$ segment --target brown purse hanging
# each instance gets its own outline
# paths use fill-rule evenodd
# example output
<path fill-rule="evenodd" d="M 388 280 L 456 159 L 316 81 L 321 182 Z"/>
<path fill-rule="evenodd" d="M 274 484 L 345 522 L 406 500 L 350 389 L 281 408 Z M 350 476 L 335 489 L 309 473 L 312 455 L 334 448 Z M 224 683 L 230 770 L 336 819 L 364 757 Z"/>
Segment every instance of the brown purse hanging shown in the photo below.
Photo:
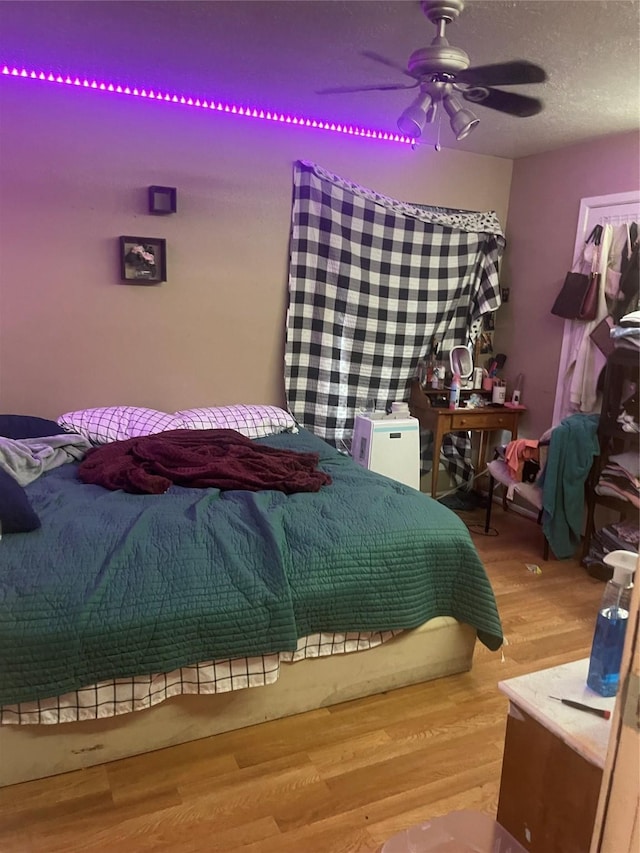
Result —
<path fill-rule="evenodd" d="M 599 278 L 597 273 L 598 263 L 595 257 L 596 251 L 592 260 L 591 271 L 587 271 L 583 248 L 579 255 L 574 262 L 572 269 L 566 276 L 562 287 L 551 309 L 551 313 L 565 319 L 586 321 L 595 318 L 597 311 L 599 288 Z M 598 247 L 601 233 L 596 225 L 585 242 L 585 247 L 592 242 Z"/>

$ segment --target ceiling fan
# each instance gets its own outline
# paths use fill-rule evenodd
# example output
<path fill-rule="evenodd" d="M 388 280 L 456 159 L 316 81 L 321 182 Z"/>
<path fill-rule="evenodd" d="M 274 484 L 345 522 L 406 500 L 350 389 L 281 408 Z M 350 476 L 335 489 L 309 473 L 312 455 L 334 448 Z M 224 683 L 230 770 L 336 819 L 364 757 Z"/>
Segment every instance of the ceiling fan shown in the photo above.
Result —
<path fill-rule="evenodd" d="M 458 140 L 462 140 L 479 124 L 479 120 L 472 111 L 461 104 L 459 97 L 467 102 L 518 117 L 532 116 L 542 111 L 543 103 L 536 98 L 495 88 L 501 86 L 541 83 L 547 79 L 545 71 L 531 62 L 519 60 L 470 68 L 470 58 L 463 49 L 450 45 L 445 35 L 446 26 L 457 18 L 464 8 L 464 0 L 421 0 L 420 4 L 425 16 L 437 27 L 437 33 L 430 46 L 413 51 L 406 68 L 372 51 L 363 51 L 364 56 L 397 70 L 415 81 L 409 85 L 400 83 L 323 89 L 318 94 L 347 93 L 365 91 L 382 91 L 419 88 L 419 94 L 397 120 L 398 129 L 407 136 L 418 140 L 426 123 L 433 123 L 441 105 L 448 116 L 452 130 Z"/>

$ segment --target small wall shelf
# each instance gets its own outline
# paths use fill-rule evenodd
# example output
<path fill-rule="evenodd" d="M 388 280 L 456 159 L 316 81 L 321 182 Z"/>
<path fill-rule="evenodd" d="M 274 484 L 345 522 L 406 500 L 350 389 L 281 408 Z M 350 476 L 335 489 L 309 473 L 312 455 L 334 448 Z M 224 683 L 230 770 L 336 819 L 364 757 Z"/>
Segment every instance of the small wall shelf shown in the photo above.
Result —
<path fill-rule="evenodd" d="M 157 215 L 165 215 L 177 212 L 177 189 L 173 187 L 155 186 L 148 187 L 148 195 L 149 213 Z"/>

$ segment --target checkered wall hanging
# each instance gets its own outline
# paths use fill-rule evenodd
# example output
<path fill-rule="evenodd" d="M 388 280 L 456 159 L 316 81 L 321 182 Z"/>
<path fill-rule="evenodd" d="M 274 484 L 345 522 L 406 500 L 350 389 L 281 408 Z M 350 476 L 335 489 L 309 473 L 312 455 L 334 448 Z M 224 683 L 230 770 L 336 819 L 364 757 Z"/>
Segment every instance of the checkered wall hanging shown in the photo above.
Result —
<path fill-rule="evenodd" d="M 452 347 L 473 340 L 480 316 L 500 307 L 498 265 L 505 243 L 495 212 L 479 213 L 418 206 L 391 199 L 339 177 L 308 161 L 295 163 L 289 277 L 289 302 L 285 356 L 285 386 L 289 410 L 300 424 L 340 448 L 349 447 L 355 415 L 374 400 L 380 409 L 394 400 L 408 400 L 410 381 L 434 334 L 441 343 L 440 352 L 446 357 Z M 442 447 L 456 482 L 469 482 L 471 476 L 469 435 L 460 433 Z"/>

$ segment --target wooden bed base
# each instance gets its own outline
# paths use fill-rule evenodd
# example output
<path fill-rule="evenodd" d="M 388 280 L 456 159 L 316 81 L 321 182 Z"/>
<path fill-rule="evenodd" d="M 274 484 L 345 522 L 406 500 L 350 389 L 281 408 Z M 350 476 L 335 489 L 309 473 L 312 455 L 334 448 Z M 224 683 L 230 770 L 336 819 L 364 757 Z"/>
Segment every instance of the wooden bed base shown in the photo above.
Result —
<path fill-rule="evenodd" d="M 406 632 L 379 646 L 366 651 L 305 660 L 281 665 L 280 676 L 275 684 L 214 695 L 178 696 L 147 710 L 93 721 L 47 725 L 0 725 L 0 787 L 95 765 L 330 705 L 471 669 L 475 638 L 475 630 L 449 617 L 436 617 L 418 628 Z"/>

